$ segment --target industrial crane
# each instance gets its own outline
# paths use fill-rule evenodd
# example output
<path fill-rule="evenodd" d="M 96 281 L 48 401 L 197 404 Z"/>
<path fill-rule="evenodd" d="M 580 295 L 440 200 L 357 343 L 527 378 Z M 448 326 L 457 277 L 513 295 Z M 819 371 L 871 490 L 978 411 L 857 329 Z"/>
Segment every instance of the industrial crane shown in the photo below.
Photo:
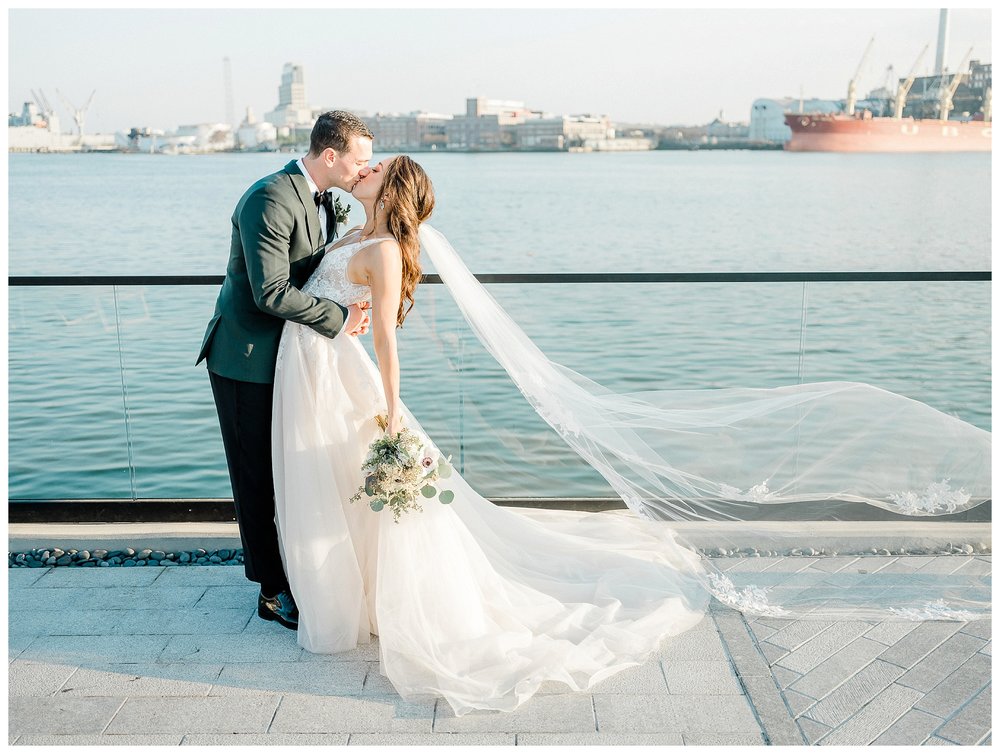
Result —
<path fill-rule="evenodd" d="M 854 75 L 850 81 L 848 87 L 848 92 L 846 106 L 846 113 L 850 116 L 854 116 L 857 97 L 857 89 L 856 82 L 867 59 L 874 42 L 874 37 L 872 37 L 869 42 L 863 54 L 862 58 Z"/>
<path fill-rule="evenodd" d="M 32 97 L 41 110 L 47 125 L 51 120 L 51 119 L 54 114 L 54 111 L 41 89 L 37 94 L 34 90 L 31 90 Z"/>
<path fill-rule="evenodd" d="M 927 44 L 920 53 L 912 67 L 905 81 L 899 84 L 895 98 L 893 118 L 901 119 L 906 102 L 907 95 L 915 80 L 918 67 L 929 48 L 929 44 Z"/>
<path fill-rule="evenodd" d="M 96 93 L 96 88 L 91 94 L 83 108 L 77 108 L 57 89 L 57 93 L 69 110 L 72 112 L 74 120 L 78 129 L 78 143 L 82 145 L 83 127 L 87 111 Z"/>
<path fill-rule="evenodd" d="M 939 91 L 939 116 L 941 120 L 947 121 L 950 112 L 954 106 L 952 98 L 961 82 L 963 76 L 963 72 L 973 49 L 971 46 L 957 68 L 956 72 L 947 86 L 942 86 Z"/>

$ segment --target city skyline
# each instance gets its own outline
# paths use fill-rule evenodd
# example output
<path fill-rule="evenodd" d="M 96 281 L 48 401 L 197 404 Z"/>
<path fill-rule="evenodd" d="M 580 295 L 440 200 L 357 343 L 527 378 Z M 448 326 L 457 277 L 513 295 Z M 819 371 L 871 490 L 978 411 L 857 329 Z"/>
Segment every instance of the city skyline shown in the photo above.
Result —
<path fill-rule="evenodd" d="M 223 57 L 231 59 L 234 114 L 239 122 L 249 105 L 259 119 L 276 105 L 282 66 L 289 61 L 303 66 L 308 104 L 368 112 L 463 112 L 466 97 L 480 96 L 524 101 L 528 107 L 558 113 L 595 113 L 626 123 L 705 123 L 722 113 L 730 120 L 748 120 L 753 99 L 764 97 L 842 98 L 870 37 L 875 36 L 874 47 L 859 77 L 859 93 L 884 84 L 890 62 L 897 78 L 906 75 L 924 44 L 932 45 L 917 73 L 926 73 L 933 66 L 939 10 L 926 8 L 909 10 L 610 11 L 606 10 L 382 10 L 276 11 L 241 9 L 204 11 L 90 10 L 10 10 L 8 112 L 18 112 L 33 90 L 44 90 L 68 132 L 73 122 L 57 91 L 79 106 L 97 89 L 86 123 L 87 133 L 118 131 L 134 126 L 170 128 L 189 123 L 226 120 Z M 990 10 L 951 10 L 947 65 L 954 70 L 971 45 L 973 59 L 991 61 Z M 93 55 L 93 49 L 115 50 L 114 54 Z M 343 54 L 325 53 L 325 43 Z"/>

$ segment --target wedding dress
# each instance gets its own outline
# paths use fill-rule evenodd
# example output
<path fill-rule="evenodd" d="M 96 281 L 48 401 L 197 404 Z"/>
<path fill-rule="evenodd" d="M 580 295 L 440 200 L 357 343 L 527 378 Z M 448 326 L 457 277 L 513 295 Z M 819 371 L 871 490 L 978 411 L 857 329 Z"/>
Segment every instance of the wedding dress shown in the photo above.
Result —
<path fill-rule="evenodd" d="M 644 663 L 663 639 L 695 626 L 713 596 L 745 612 L 770 615 L 816 612 L 819 605 L 866 607 L 912 619 L 934 594 L 945 594 L 964 607 L 982 608 L 989 600 L 987 579 L 874 577 L 811 572 L 808 576 L 722 573 L 693 548 L 684 545 L 664 518 L 735 518 L 740 506 L 841 498 L 924 516 L 966 509 L 989 498 L 989 434 L 909 399 L 850 382 L 753 391 L 666 391 L 619 396 L 546 359 L 478 284 L 440 234 L 424 225 L 420 242 L 476 333 L 540 414 L 613 485 L 634 513 L 599 514 L 501 509 L 477 494 L 456 471 L 439 485 L 456 493 L 452 504 L 424 500 L 422 512 L 404 513 L 400 520 L 349 500 L 363 482 L 362 466 L 369 444 L 381 434 L 374 417 L 387 412 L 379 370 L 356 337 L 327 338 L 290 320 L 284 327 L 277 358 L 272 435 L 277 529 L 285 570 L 299 609 L 298 643 L 314 654 L 348 651 L 378 635 L 381 671 L 404 698 L 444 697 L 458 715 L 474 709 L 513 710 L 551 680 L 582 691 L 622 669 Z M 853 487 L 828 489 L 815 480 L 836 479 L 836 467 L 821 471 L 801 448 L 761 467 L 748 460 L 762 436 L 770 447 L 792 442 L 774 433 L 780 421 L 800 439 L 830 448 L 822 453 L 848 465 L 854 436 L 821 438 L 823 427 L 846 432 L 844 406 L 870 413 L 870 398 L 889 406 L 889 426 L 914 410 L 915 422 L 944 444 L 936 466 L 904 477 L 919 490 L 867 497 Z M 347 280 L 349 259 L 376 239 L 350 241 L 329 251 L 302 290 L 347 305 L 371 299 L 370 288 Z M 876 470 L 878 491 L 896 489 L 903 479 Z M 943 606 L 939 616 L 966 620 L 982 614 Z M 926 493 L 925 481 L 945 472 L 954 478 Z M 885 461 L 878 436 L 860 449 Z M 763 469 L 786 482 L 749 484 Z M 403 409 L 404 425 L 423 434 L 416 417 Z M 916 431 L 907 418 L 900 429 L 906 434 Z M 709 478 L 713 461 L 719 476 Z"/>

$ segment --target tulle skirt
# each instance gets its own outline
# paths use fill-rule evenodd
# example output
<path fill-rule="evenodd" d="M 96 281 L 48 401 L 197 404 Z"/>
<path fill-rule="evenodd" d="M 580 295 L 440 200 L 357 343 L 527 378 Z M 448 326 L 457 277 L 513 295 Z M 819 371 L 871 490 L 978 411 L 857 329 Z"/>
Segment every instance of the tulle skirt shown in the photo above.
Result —
<path fill-rule="evenodd" d="M 476 709 L 511 711 L 532 696 L 544 682 L 555 681 L 579 692 L 626 668 L 644 663 L 664 638 L 687 630 L 701 620 L 709 599 L 699 555 L 677 543 L 670 527 L 630 515 L 514 510 L 498 507 L 481 497 L 455 472 L 446 482 L 456 497 L 450 505 L 424 500 L 422 512 L 405 513 L 397 524 L 388 510 L 373 512 L 366 503 L 349 501 L 364 480 L 361 469 L 367 449 L 379 432 L 373 417 L 386 411 L 380 373 L 356 337 L 325 338 L 291 321 L 284 328 L 275 379 L 273 437 L 276 520 L 282 557 L 299 612 L 298 643 L 312 653 L 346 652 L 378 635 L 381 671 L 403 698 L 443 697 L 458 715 Z M 405 411 L 406 425 L 421 432 L 419 423 Z"/>

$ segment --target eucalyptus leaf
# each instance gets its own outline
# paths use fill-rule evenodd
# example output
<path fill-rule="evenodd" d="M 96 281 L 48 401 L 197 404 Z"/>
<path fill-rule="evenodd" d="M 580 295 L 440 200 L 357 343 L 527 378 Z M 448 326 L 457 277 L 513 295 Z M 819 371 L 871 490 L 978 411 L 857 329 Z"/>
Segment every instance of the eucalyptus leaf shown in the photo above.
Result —
<path fill-rule="evenodd" d="M 420 490 L 424 497 L 429 498 L 433 498 L 437 493 L 437 489 L 432 485 L 426 485 Z"/>
<path fill-rule="evenodd" d="M 439 464 L 438 471 L 440 478 L 450 478 L 452 471 L 452 467 L 446 462 L 442 460 Z"/>
<path fill-rule="evenodd" d="M 450 490 L 442 490 L 439 497 L 441 503 L 446 504 L 450 504 L 454 500 L 455 496 L 454 492 Z"/>
<path fill-rule="evenodd" d="M 384 507 L 385 503 L 382 499 L 378 499 L 371 501 L 370 506 L 373 511 L 377 512 L 381 511 Z"/>

